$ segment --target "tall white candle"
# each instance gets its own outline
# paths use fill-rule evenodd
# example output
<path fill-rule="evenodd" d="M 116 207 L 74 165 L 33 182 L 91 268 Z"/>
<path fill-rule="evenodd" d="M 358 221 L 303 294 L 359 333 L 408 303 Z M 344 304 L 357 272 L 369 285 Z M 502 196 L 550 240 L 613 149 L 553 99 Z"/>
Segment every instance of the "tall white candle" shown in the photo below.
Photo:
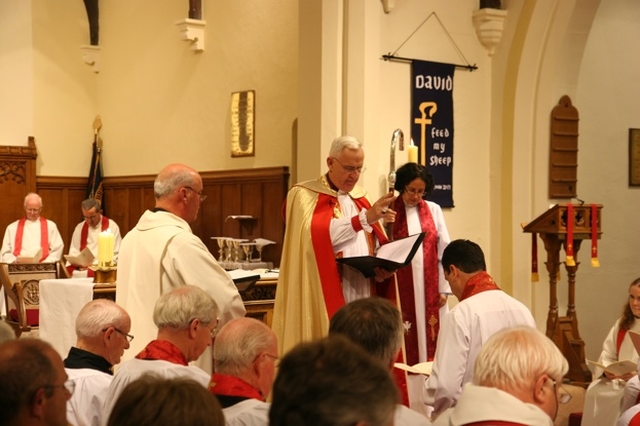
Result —
<path fill-rule="evenodd" d="M 102 267 L 107 267 L 112 266 L 113 259 L 114 241 L 114 235 L 109 228 L 105 231 L 101 232 L 98 236 L 98 265 Z"/>
<path fill-rule="evenodd" d="M 408 148 L 408 162 L 417 163 L 418 161 L 418 147 L 414 145 L 414 143 L 412 139 L 411 140 L 410 145 Z"/>

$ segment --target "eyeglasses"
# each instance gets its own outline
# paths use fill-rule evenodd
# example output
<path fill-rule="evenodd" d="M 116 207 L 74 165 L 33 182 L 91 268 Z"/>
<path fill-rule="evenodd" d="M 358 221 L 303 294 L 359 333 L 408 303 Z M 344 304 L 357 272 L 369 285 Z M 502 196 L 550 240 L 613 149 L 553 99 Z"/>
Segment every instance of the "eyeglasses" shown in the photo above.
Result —
<path fill-rule="evenodd" d="M 278 361 L 279 359 L 279 357 L 268 353 L 264 353 L 262 354 L 270 358 L 274 359 L 274 361 Z"/>
<path fill-rule="evenodd" d="M 570 394 L 561 386 L 557 389 L 556 386 L 557 382 L 549 378 L 552 384 L 555 391 L 556 391 L 557 399 L 560 404 L 566 404 L 572 399 L 572 395 Z"/>
<path fill-rule="evenodd" d="M 202 194 L 202 191 L 198 192 L 196 191 L 192 188 L 188 186 L 185 186 L 185 188 L 190 190 L 197 194 L 199 198 L 200 202 L 202 202 L 206 200 L 207 196 Z"/>
<path fill-rule="evenodd" d="M 357 167 L 351 166 L 346 166 L 341 163 L 337 158 L 333 157 L 330 157 L 333 159 L 342 167 L 345 172 L 350 173 L 348 174 L 355 173 L 360 174 L 365 172 L 366 170 L 366 166 L 361 166 Z"/>
<path fill-rule="evenodd" d="M 408 194 L 422 196 L 425 192 L 426 191 L 425 189 L 421 189 L 417 190 L 413 188 L 405 187 L 405 192 L 410 193 Z"/>
<path fill-rule="evenodd" d="M 46 389 L 62 388 L 67 391 L 69 395 L 73 395 L 75 388 L 75 382 L 72 380 L 67 380 L 61 385 L 46 385 L 42 387 Z"/>
<path fill-rule="evenodd" d="M 126 333 L 122 331 L 115 327 L 113 327 L 115 331 L 119 333 L 125 337 L 128 342 L 131 342 L 134 338 L 134 336 Z M 107 328 L 106 328 L 101 331 L 104 332 L 105 332 L 109 329 Z"/>

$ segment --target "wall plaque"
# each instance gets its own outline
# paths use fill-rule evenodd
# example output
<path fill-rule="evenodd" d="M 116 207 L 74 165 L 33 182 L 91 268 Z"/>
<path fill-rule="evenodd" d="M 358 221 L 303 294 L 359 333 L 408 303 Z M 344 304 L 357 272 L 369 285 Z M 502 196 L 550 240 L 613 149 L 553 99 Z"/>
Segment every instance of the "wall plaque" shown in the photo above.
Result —
<path fill-rule="evenodd" d="M 251 156 L 254 156 L 254 134 L 255 112 L 255 91 L 251 90 L 249 91 L 233 92 L 231 98 L 231 157 Z"/>
<path fill-rule="evenodd" d="M 629 186 L 640 186 L 640 129 L 636 129 L 630 128 L 629 131 Z"/>

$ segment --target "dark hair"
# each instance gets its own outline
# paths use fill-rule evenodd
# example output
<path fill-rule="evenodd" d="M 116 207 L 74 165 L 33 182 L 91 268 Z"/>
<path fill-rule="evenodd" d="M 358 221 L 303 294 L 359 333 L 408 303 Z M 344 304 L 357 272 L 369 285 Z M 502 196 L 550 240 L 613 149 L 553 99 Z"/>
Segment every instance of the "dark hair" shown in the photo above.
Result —
<path fill-rule="evenodd" d="M 348 426 L 363 422 L 370 426 L 378 426 L 387 425 L 392 421 L 399 398 L 397 388 L 391 376 L 390 370 L 350 340 L 338 334 L 317 341 L 301 343 L 288 352 L 282 359 L 272 392 L 273 400 L 269 413 L 269 424 L 275 426 Z"/>
<path fill-rule="evenodd" d="M 20 411 L 32 403 L 34 396 L 39 388 L 54 384 L 57 374 L 54 366 L 47 354 L 55 351 L 50 344 L 38 339 L 24 338 L 5 342 L 0 347 L 0 389 L 3 395 L 0 399 L 0 424 L 11 424 L 18 416 Z M 51 392 L 48 392 L 45 396 L 50 396 Z"/>
<path fill-rule="evenodd" d="M 620 319 L 620 328 L 624 330 L 629 330 L 635 320 L 635 316 L 634 316 L 629 304 L 629 300 L 626 301 L 628 302 L 624 305 L 622 315 Z M 633 286 L 640 286 L 640 277 L 635 280 L 629 285 L 629 292 Z"/>
<path fill-rule="evenodd" d="M 329 330 L 329 335 L 342 334 L 384 363 L 392 362 L 402 344 L 404 330 L 402 318 L 400 312 L 389 300 L 379 297 L 371 297 L 355 300 L 345 305 L 336 312 L 330 321 Z"/>
<path fill-rule="evenodd" d="M 216 397 L 200 384 L 189 378 L 177 378 L 171 379 L 159 377 L 152 374 L 145 374 L 138 379 L 128 384 L 118 398 L 108 419 L 107 426 L 130 426 L 148 424 L 158 426 L 188 425 L 193 426 L 224 426 L 225 422 L 222 409 Z"/>
<path fill-rule="evenodd" d="M 432 192 L 434 188 L 433 178 L 428 170 L 425 166 L 415 163 L 407 163 L 396 170 L 396 181 L 394 187 L 398 192 L 402 193 L 405 191 L 405 187 L 414 180 L 418 178 L 424 181 L 426 185 L 423 197 L 424 198 Z"/>
<path fill-rule="evenodd" d="M 486 265 L 484 255 L 479 245 L 469 240 L 458 239 L 451 242 L 445 249 L 443 253 L 441 262 L 444 270 L 449 272 L 451 264 L 455 266 L 463 272 L 468 273 L 472 273 L 482 271 L 486 271 Z"/>

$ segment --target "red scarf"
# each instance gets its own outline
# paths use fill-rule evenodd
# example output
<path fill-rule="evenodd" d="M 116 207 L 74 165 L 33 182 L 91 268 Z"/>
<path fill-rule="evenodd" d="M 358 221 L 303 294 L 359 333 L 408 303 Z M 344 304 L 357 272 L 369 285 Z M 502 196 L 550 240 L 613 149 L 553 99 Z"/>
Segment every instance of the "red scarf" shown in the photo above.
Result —
<path fill-rule="evenodd" d="M 181 365 L 188 366 L 186 356 L 182 353 L 180 349 L 168 341 L 164 340 L 153 340 L 135 357 L 136 359 L 149 360 L 162 360 Z"/>
<path fill-rule="evenodd" d="M 421 230 L 426 233 L 422 244 L 423 252 L 423 263 L 424 283 L 414 283 L 411 263 L 397 271 L 401 310 L 404 321 L 411 324 L 405 335 L 405 340 L 407 364 L 413 365 L 419 362 L 418 334 L 416 316 L 417 317 L 414 293 L 414 284 L 424 289 L 425 299 L 425 323 L 428 341 L 427 350 L 427 360 L 432 361 L 435 353 L 437 338 L 439 331 L 439 284 L 438 253 L 437 246 L 439 237 L 429 207 L 425 201 L 421 201 L 417 206 Z M 408 236 L 408 231 L 406 211 L 402 196 L 398 196 L 393 207 L 396 212 L 396 220 L 393 228 L 394 240 L 400 239 Z"/>
<path fill-rule="evenodd" d="M 329 232 L 330 222 L 335 212 L 339 211 L 340 207 L 335 196 L 319 193 L 318 198 L 311 222 L 311 238 L 323 292 L 328 318 L 331 318 L 336 311 L 345 304 L 341 283 L 341 279 L 338 269 Z M 366 233 L 369 246 L 369 253 L 372 254 L 375 247 L 374 235 L 382 245 L 388 241 L 379 223 L 372 225 L 373 233 Z M 360 211 L 365 208 L 372 208 L 366 197 L 352 199 Z M 357 216 L 351 221 L 356 230 L 361 226 Z"/>
<path fill-rule="evenodd" d="M 485 291 L 494 290 L 501 290 L 497 285 L 493 279 L 486 271 L 482 271 L 477 273 L 470 278 L 465 285 L 460 301 L 462 301 L 472 296 Z"/>
<path fill-rule="evenodd" d="M 264 401 L 264 398 L 258 390 L 242 379 L 233 376 L 213 373 L 212 380 L 209 385 L 209 390 L 212 394 L 217 395 L 240 397 L 255 399 Z"/>
<path fill-rule="evenodd" d="M 87 239 L 88 235 L 89 227 L 88 223 L 85 220 L 83 226 L 81 230 L 80 246 L 79 250 L 81 251 L 86 247 L 87 243 Z M 109 227 L 109 219 L 105 216 L 103 214 L 101 221 L 101 231 L 106 231 Z"/>
<path fill-rule="evenodd" d="M 42 249 L 42 254 L 40 262 L 44 261 L 48 256 L 50 251 L 49 251 L 48 228 L 48 223 L 44 217 L 41 216 L 39 217 L 41 229 L 41 238 L 40 245 Z M 19 256 L 22 249 L 22 242 L 24 229 L 26 218 L 21 218 L 18 223 L 15 241 L 15 248 L 13 254 L 17 257 Z"/>

